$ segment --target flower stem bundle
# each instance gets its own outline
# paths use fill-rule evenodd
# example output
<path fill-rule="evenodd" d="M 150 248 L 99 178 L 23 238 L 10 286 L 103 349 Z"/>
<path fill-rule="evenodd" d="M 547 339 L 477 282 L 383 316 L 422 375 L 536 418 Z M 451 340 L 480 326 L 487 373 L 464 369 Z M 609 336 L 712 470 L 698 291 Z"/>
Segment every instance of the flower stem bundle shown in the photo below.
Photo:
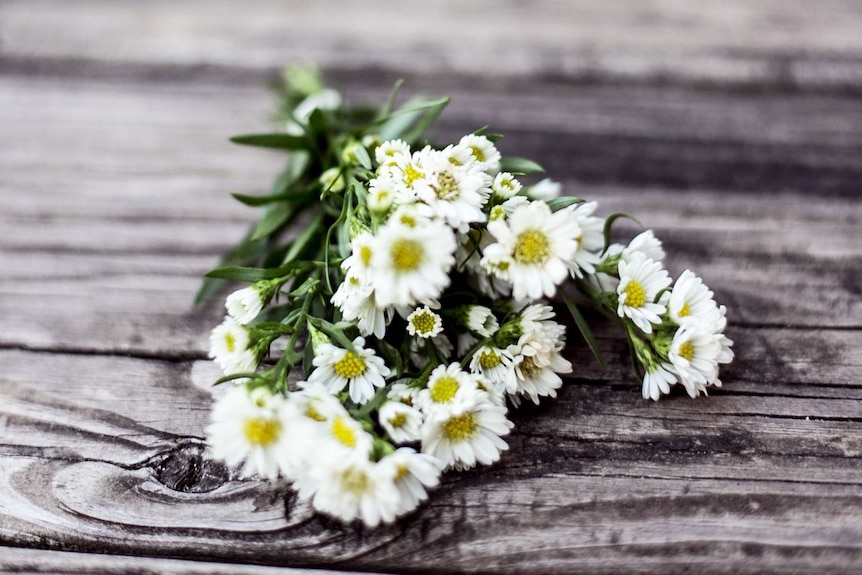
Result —
<path fill-rule="evenodd" d="M 360 520 L 370 526 L 393 521 L 424 502 L 444 471 L 495 463 L 507 448 L 504 437 L 513 429 L 507 409 L 554 396 L 573 367 L 565 357 L 566 333 L 550 302 L 562 303 L 599 362 L 604 361 L 587 324 L 565 286 L 616 323 L 628 341 L 644 398 L 657 399 L 678 384 L 693 398 L 720 384 L 719 365 L 732 361 L 731 341 L 724 335 L 725 312 L 699 277 L 687 270 L 674 282 L 663 266 L 664 250 L 650 229 L 625 244 L 611 243 L 612 225 L 626 214 L 598 217 L 596 203 L 561 194 L 560 184 L 534 176 L 543 170 L 534 161 L 502 156 L 496 144 L 500 137 L 480 129 L 446 145 L 429 145 L 424 134 L 449 100 L 413 100 L 395 109 L 397 89 L 380 109 L 346 105 L 339 94 L 324 87 L 316 75 L 305 70 L 289 72 L 281 89 L 278 133 L 237 136 L 236 143 L 287 151 L 288 163 L 267 195 L 234 195 L 240 202 L 264 210 L 258 223 L 207 277 L 198 297 L 212 296 L 226 279 L 249 284 L 227 296 L 225 321 L 211 332 L 211 354 L 231 388 L 216 403 L 207 433 L 214 455 L 249 476 L 284 477 L 317 510 L 345 521 Z"/>

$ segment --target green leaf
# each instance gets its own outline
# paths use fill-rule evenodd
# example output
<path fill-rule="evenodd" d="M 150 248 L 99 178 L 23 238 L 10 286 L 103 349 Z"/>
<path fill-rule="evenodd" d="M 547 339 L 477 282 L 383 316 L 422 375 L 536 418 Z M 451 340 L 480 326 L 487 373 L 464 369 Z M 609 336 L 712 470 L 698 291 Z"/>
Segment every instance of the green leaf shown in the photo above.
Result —
<path fill-rule="evenodd" d="M 370 171 L 372 167 L 371 159 L 366 149 L 362 146 L 358 146 L 354 153 L 357 159 L 361 166 Z"/>
<path fill-rule="evenodd" d="M 500 163 L 500 170 L 506 172 L 523 174 L 542 173 L 545 171 L 539 164 L 529 159 L 517 157 L 502 157 Z"/>
<path fill-rule="evenodd" d="M 418 140 L 435 121 L 449 102 L 449 97 L 439 100 L 427 109 L 427 110 L 415 125 L 403 135 L 404 140 L 411 144 Z"/>
<path fill-rule="evenodd" d="M 241 242 L 224 256 L 220 261 L 220 267 L 241 265 L 246 263 L 250 263 L 254 261 L 265 253 L 267 248 L 266 242 L 262 241 L 253 241 L 251 238 L 251 231 L 249 231 Z M 212 297 L 220 291 L 226 282 L 224 279 L 205 277 L 202 282 L 196 295 L 193 303 L 196 305 Z"/>
<path fill-rule="evenodd" d="M 435 100 L 413 99 L 397 110 L 374 122 L 381 125 L 378 134 L 383 140 L 400 138 L 412 144 L 433 122 L 449 102 L 449 98 L 445 97 Z M 417 121 L 422 112 L 421 118 Z"/>
<path fill-rule="evenodd" d="M 324 218 L 324 214 L 322 210 L 318 210 L 313 219 L 297 237 L 293 242 L 291 247 L 285 256 L 282 264 L 287 264 L 295 259 L 299 255 L 309 242 L 319 230 L 320 225 Z"/>
<path fill-rule="evenodd" d="M 223 279 L 235 281 L 252 282 L 274 279 L 290 275 L 294 272 L 314 264 L 304 262 L 292 262 L 286 265 L 276 268 L 262 268 L 231 266 L 217 268 L 210 271 L 206 274 L 206 277 Z"/>
<path fill-rule="evenodd" d="M 562 297 L 575 323 L 600 366 L 605 369 L 605 363 L 601 352 L 590 329 L 580 311 L 571 299 L 563 292 Z"/>
<path fill-rule="evenodd" d="M 251 239 L 256 240 L 264 238 L 270 235 L 291 219 L 298 211 L 296 203 L 282 202 L 270 206 L 256 226 Z"/>
<path fill-rule="evenodd" d="M 286 150 L 310 150 L 311 144 L 305 136 L 300 136 L 283 133 L 271 133 L 269 134 L 252 134 L 235 136 L 229 139 L 230 141 L 237 144 L 271 149 Z"/>
<path fill-rule="evenodd" d="M 572 196 L 562 196 L 546 201 L 552 212 L 556 212 L 560 210 L 575 204 L 584 203 L 584 199 Z"/>
<path fill-rule="evenodd" d="M 626 213 L 614 213 L 607 218 L 604 225 L 604 251 L 606 251 L 610 245 L 611 231 L 612 226 L 615 221 L 621 218 L 625 218 L 634 222 L 643 228 L 643 224 L 636 218 Z"/>
<path fill-rule="evenodd" d="M 321 331 L 338 343 L 342 349 L 346 349 L 355 354 L 356 350 L 351 340 L 347 338 L 343 331 L 331 323 L 321 318 L 309 316 L 306 320 L 310 323 L 317 329 Z"/>
<path fill-rule="evenodd" d="M 307 190 L 297 190 L 275 195 L 261 196 L 255 196 L 236 193 L 231 194 L 235 199 L 246 205 L 253 207 L 258 207 L 281 201 L 290 202 L 302 201 L 308 199 Z"/>
<path fill-rule="evenodd" d="M 397 79 L 383 107 L 381 108 L 377 118 L 379 120 L 389 116 L 401 87 L 404 83 L 404 79 Z"/>

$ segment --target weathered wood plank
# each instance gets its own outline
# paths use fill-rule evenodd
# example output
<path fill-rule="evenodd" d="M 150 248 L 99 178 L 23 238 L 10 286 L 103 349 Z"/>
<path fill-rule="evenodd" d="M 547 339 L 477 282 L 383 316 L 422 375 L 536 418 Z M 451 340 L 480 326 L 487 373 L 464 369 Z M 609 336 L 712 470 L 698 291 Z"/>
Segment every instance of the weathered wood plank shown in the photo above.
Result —
<path fill-rule="evenodd" d="M 0 419 L 4 435 L 0 458 L 0 543 L 65 549 L 298 565 L 321 564 L 383 570 L 412 569 L 541 573 L 563 564 L 585 572 L 610 572 L 610 565 L 647 572 L 707 563 L 723 556 L 734 569 L 770 568 L 775 572 L 819 564 L 828 572 L 852 572 L 862 561 L 862 494 L 858 482 L 862 466 L 862 397 L 857 384 L 838 397 L 830 386 L 821 397 L 802 399 L 791 396 L 800 383 L 775 382 L 768 393 L 761 382 L 749 396 L 745 378 L 699 401 L 670 397 L 658 404 L 642 401 L 636 386 L 595 384 L 579 379 L 562 389 L 559 400 L 515 413 L 516 429 L 502 463 L 491 469 L 449 476 L 429 504 L 395 526 L 371 532 L 326 521 L 295 501 L 286 485 L 240 480 L 208 459 L 200 438 L 208 417 L 209 386 L 216 369 L 208 362 L 160 362 L 125 358 L 5 351 L 0 354 Z M 789 552 L 801 540 L 807 544 Z"/>
<path fill-rule="evenodd" d="M 803 0 L 732 1 L 698 6 L 666 0 L 645 3 L 629 0 L 564 2 L 545 0 L 524 4 L 513 0 L 472 2 L 469 6 L 450 0 L 434 3 L 421 9 L 376 1 L 353 6 L 331 0 L 308 3 L 256 2 L 253 11 L 226 0 L 175 3 L 164 0 L 144 3 L 91 0 L 70 5 L 49 0 L 27 1 L 0 5 L 0 33 L 5 57 L 68 57 L 158 64 L 211 64 L 250 67 L 273 67 L 288 61 L 310 61 L 346 69 L 372 67 L 415 71 L 576 79 L 713 83 L 749 86 L 859 88 L 862 83 L 859 30 L 862 14 L 857 3 L 846 0 L 823 0 L 814 12 Z"/>
<path fill-rule="evenodd" d="M 343 575 L 349 572 L 326 570 L 313 570 L 202 562 L 113 555 L 75 553 L 0 547 L 0 573 L 13 573 L 18 575 L 109 575 L 135 573 L 158 573 L 166 575 Z"/>

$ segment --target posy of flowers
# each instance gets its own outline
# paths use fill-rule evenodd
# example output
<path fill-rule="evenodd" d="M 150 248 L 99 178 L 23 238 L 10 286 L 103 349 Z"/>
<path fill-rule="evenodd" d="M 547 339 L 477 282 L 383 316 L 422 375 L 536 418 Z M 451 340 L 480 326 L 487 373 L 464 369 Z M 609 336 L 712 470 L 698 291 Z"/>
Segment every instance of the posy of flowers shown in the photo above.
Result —
<path fill-rule="evenodd" d="M 555 396 L 573 365 L 564 357 L 566 335 L 549 300 L 565 308 L 599 361 L 603 360 L 582 314 L 564 289 L 566 284 L 619 325 L 627 338 L 644 398 L 657 399 L 679 385 L 693 398 L 720 384 L 719 366 L 732 360 L 731 342 L 724 334 L 725 310 L 698 276 L 686 270 L 674 282 L 662 265 L 664 254 L 660 241 L 647 229 L 625 244 L 610 243 L 612 224 L 626 214 L 598 217 L 596 203 L 561 194 L 561 186 L 547 179 L 525 183 L 542 168 L 527 159 L 502 157 L 495 144 L 499 137 L 480 130 L 441 147 L 426 143 L 423 136 L 448 100 L 412 100 L 395 110 L 396 88 L 382 109 L 345 105 L 339 93 L 324 87 L 315 73 L 298 68 L 286 73 L 279 100 L 280 132 L 236 137 L 236 143 L 288 151 L 288 164 L 266 196 L 234 195 L 243 203 L 264 208 L 260 221 L 205 279 L 200 298 L 215 294 L 226 279 L 250 284 L 226 297 L 227 317 L 212 332 L 210 354 L 226 375 L 217 382 L 231 388 L 216 401 L 207 433 L 213 455 L 248 476 L 283 477 L 319 512 L 374 527 L 416 509 L 445 472 L 492 464 L 500 458 L 513 425 L 506 413 L 526 400 L 536 403 Z"/>

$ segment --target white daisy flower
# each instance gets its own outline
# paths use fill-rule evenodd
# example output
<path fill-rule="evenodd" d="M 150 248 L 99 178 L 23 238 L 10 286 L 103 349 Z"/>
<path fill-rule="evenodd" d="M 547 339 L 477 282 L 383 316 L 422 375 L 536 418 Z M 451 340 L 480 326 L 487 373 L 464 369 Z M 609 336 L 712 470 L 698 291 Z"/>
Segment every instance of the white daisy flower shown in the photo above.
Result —
<path fill-rule="evenodd" d="M 532 357 L 553 353 L 561 350 L 564 346 L 565 327 L 553 320 L 555 314 L 552 307 L 542 304 L 533 304 L 523 309 L 520 313 L 518 320 L 518 325 L 520 333 L 516 346 L 510 348 L 514 355 L 521 355 Z"/>
<path fill-rule="evenodd" d="M 397 193 L 396 187 L 393 181 L 385 178 L 376 178 L 370 182 L 366 204 L 370 211 L 381 213 L 385 213 L 390 209 L 396 199 Z"/>
<path fill-rule="evenodd" d="M 466 470 L 479 463 L 488 465 L 499 460 L 501 452 L 508 449 L 508 445 L 500 438 L 511 431 L 513 425 L 506 417 L 506 408 L 491 402 L 483 392 L 478 392 L 477 401 L 471 404 L 459 405 L 456 409 L 435 411 L 433 415 L 428 417 L 423 425 L 421 450 L 441 461 L 446 469 Z"/>
<path fill-rule="evenodd" d="M 299 390 L 290 393 L 289 400 L 296 408 L 298 413 L 304 418 L 317 423 L 324 423 L 332 420 L 338 416 L 345 415 L 346 411 L 341 403 L 320 383 L 304 381 L 298 381 Z"/>
<path fill-rule="evenodd" d="M 675 370 L 679 380 L 686 388 L 690 396 L 695 397 L 701 391 L 705 392 L 705 385 L 715 384 L 718 374 L 718 357 L 721 351 L 721 346 L 717 336 L 712 333 L 681 327 L 675 334 L 668 353 L 668 357 Z"/>
<path fill-rule="evenodd" d="M 526 193 L 530 199 L 548 201 L 559 196 L 562 190 L 562 185 L 556 181 L 546 178 L 527 188 Z"/>
<path fill-rule="evenodd" d="M 389 468 L 394 478 L 394 482 L 399 494 L 399 502 L 396 513 L 400 515 L 410 512 L 429 497 L 426 489 L 436 487 L 439 483 L 442 467 L 441 461 L 425 453 L 417 453 L 414 449 L 407 447 L 402 447 L 382 459 L 377 464 L 384 468 Z"/>
<path fill-rule="evenodd" d="M 471 222 L 485 222 L 486 216 L 482 209 L 491 191 L 485 185 L 485 179 L 481 172 L 468 170 L 454 165 L 438 154 L 428 156 L 424 166 L 426 177 L 414 185 L 418 199 L 430 206 L 437 217 L 445 221 L 451 227 L 463 233 L 467 231 Z"/>
<path fill-rule="evenodd" d="M 501 155 L 493 143 L 486 136 L 471 134 L 463 136 L 459 142 L 458 146 L 465 147 L 469 149 L 479 169 L 485 172 L 494 173 L 499 170 Z"/>
<path fill-rule="evenodd" d="M 393 443 L 399 444 L 412 442 L 420 440 L 420 428 L 424 419 L 420 411 L 400 401 L 388 401 L 380 407 L 378 414 L 379 422 Z"/>
<path fill-rule="evenodd" d="M 391 220 L 377 231 L 376 246 L 371 256 L 372 282 L 375 287 L 375 295 L 380 305 L 408 305 L 426 299 L 438 297 L 450 281 L 448 273 L 455 262 L 454 255 L 456 247 L 454 234 L 448 226 L 439 222 L 428 222 L 412 228 Z"/>
<path fill-rule="evenodd" d="M 713 292 L 708 289 L 701 279 L 689 270 L 685 270 L 676 281 L 670 295 L 668 306 L 668 313 L 672 320 L 681 326 L 698 328 L 709 332 L 719 319 L 719 310 L 713 298 Z"/>
<path fill-rule="evenodd" d="M 508 199 L 516 195 L 522 188 L 521 184 L 513 175 L 508 172 L 500 172 L 495 177 L 492 184 L 492 190 L 495 196 L 502 199 Z"/>
<path fill-rule="evenodd" d="M 420 390 L 417 388 L 409 385 L 410 380 L 408 379 L 398 381 L 391 385 L 387 394 L 387 398 L 391 400 L 400 402 L 412 407 L 416 405 L 418 395 Z"/>
<path fill-rule="evenodd" d="M 229 467 L 237 467 L 244 461 L 242 476 L 261 475 L 270 479 L 276 479 L 280 465 L 290 470 L 294 469 L 302 458 L 306 444 L 298 439 L 299 435 L 295 431 L 297 415 L 292 405 L 279 395 L 273 395 L 264 387 L 250 391 L 244 386 L 232 387 L 216 404 L 211 414 L 212 422 L 206 429 L 207 441 L 212 449 L 214 458 L 225 461 Z"/>
<path fill-rule="evenodd" d="M 400 493 L 396 486 L 391 466 L 372 463 L 367 457 L 345 457 L 328 455 L 324 453 L 315 458 L 315 464 L 310 466 L 304 476 L 294 484 L 302 500 L 310 500 L 315 509 L 347 522 L 360 518 L 368 527 L 375 527 L 382 522 L 387 523 L 394 521 L 400 502 Z"/>
<path fill-rule="evenodd" d="M 266 303 L 264 299 L 266 295 L 256 284 L 233 292 L 226 297 L 225 305 L 228 315 L 232 317 L 239 323 L 244 325 L 249 323 L 256 318 Z"/>
<path fill-rule="evenodd" d="M 440 154 L 446 161 L 455 166 L 463 167 L 469 170 L 479 169 L 478 168 L 471 149 L 465 146 L 455 146 L 450 144 L 447 147 L 440 151 Z"/>
<path fill-rule="evenodd" d="M 346 275 L 344 280 L 335 291 L 330 301 L 339 308 L 345 321 L 356 322 L 361 335 L 366 336 L 373 335 L 381 339 L 385 336 L 386 327 L 391 317 L 391 309 L 378 305 L 373 287 L 370 281 L 362 279 L 350 269 Z"/>
<path fill-rule="evenodd" d="M 487 229 L 498 241 L 485 248 L 484 259 L 498 269 L 508 264 L 505 271 L 512 286 L 514 299 L 549 297 L 555 295 L 556 287 L 568 276 L 568 266 L 577 248 L 577 243 L 574 239 L 579 233 L 579 228 L 566 211 L 552 212 L 545 202 L 534 202 L 517 207 L 506 221 L 496 220 L 488 223 Z"/>
<path fill-rule="evenodd" d="M 313 364 L 316 368 L 308 378 L 309 383 L 322 383 L 330 393 L 337 393 L 348 387 L 351 400 L 358 404 L 367 403 L 375 394 L 375 389 L 385 385 L 385 378 L 391 373 L 382 358 L 378 357 L 373 349 L 364 349 L 364 337 L 358 337 L 352 341 L 356 353 L 324 342 L 316 348 Z"/>
<path fill-rule="evenodd" d="M 662 394 L 668 394 L 670 391 L 670 386 L 677 383 L 677 378 L 674 374 L 675 370 L 672 364 L 665 363 L 663 364 L 656 363 L 650 366 L 645 366 L 645 374 L 643 379 L 642 392 L 643 399 L 650 399 L 657 401 Z"/>
<path fill-rule="evenodd" d="M 504 391 L 509 390 L 514 391 L 517 387 L 515 371 L 514 358 L 510 352 L 490 344 L 481 347 L 473 355 L 469 366 L 471 371 L 482 376 L 497 390 Z"/>
<path fill-rule="evenodd" d="M 428 304 L 420 308 L 416 308 L 407 318 L 407 330 L 410 335 L 422 338 L 428 338 L 436 336 L 443 331 L 442 318 L 436 313 L 430 309 Z"/>
<path fill-rule="evenodd" d="M 652 333 L 652 324 L 661 324 L 661 316 L 666 310 L 665 305 L 654 301 L 659 292 L 670 285 L 671 281 L 666 270 L 662 268 L 660 263 L 647 258 L 643 253 L 638 252 L 632 258 L 630 262 L 623 260 L 619 261 L 619 270 L 620 282 L 616 289 L 619 297 L 618 310 L 619 317 L 629 317 L 639 329 L 646 333 Z"/>
<path fill-rule="evenodd" d="M 466 306 L 464 322 L 466 328 L 470 331 L 484 338 L 492 337 L 499 328 L 498 322 L 491 309 L 480 305 Z"/>
<path fill-rule="evenodd" d="M 212 330 L 210 337 L 210 346 L 209 357 L 215 361 L 226 375 L 231 375 L 239 373 L 253 372 L 259 364 L 259 359 L 254 351 L 248 348 L 251 342 L 249 330 L 233 318 L 228 316 L 224 319 L 223 323 Z"/>
<path fill-rule="evenodd" d="M 562 380 L 557 373 L 572 373 L 572 364 L 564 359 L 558 351 L 550 353 L 531 356 L 519 356 L 515 358 L 514 368 L 516 379 L 516 386 L 514 390 L 507 389 L 510 393 L 510 397 L 520 395 L 527 396 L 538 406 L 540 397 L 556 397 L 556 390 L 562 386 Z"/>
<path fill-rule="evenodd" d="M 462 370 L 459 363 L 452 363 L 447 366 L 442 364 L 433 369 L 429 377 L 427 387 L 419 392 L 417 405 L 426 415 L 435 410 L 449 411 L 458 406 L 473 403 L 478 390 L 475 378 L 470 374 Z"/>
<path fill-rule="evenodd" d="M 655 237 L 653 230 L 648 229 L 634 237 L 629 243 L 621 252 L 622 259 L 630 262 L 635 253 L 641 252 L 649 259 L 657 262 L 661 262 L 665 256 L 661 241 Z"/>
<path fill-rule="evenodd" d="M 390 140 L 382 143 L 376 148 L 374 152 L 377 163 L 382 166 L 395 164 L 400 156 L 407 156 L 411 153 L 409 145 L 402 140 Z"/>
<path fill-rule="evenodd" d="M 572 219 L 577 223 L 578 232 L 574 239 L 578 243 L 570 263 L 570 272 L 573 277 L 583 277 L 583 274 L 595 274 L 595 268 L 601 261 L 600 253 L 604 246 L 603 227 L 605 222 L 601 219 L 592 215 L 597 207 L 597 202 L 587 202 L 571 206 L 562 211 L 569 213 Z"/>
<path fill-rule="evenodd" d="M 344 191 L 346 185 L 345 180 L 340 167 L 331 167 L 324 171 L 318 179 L 321 185 L 323 190 L 332 193 L 338 193 Z"/>

